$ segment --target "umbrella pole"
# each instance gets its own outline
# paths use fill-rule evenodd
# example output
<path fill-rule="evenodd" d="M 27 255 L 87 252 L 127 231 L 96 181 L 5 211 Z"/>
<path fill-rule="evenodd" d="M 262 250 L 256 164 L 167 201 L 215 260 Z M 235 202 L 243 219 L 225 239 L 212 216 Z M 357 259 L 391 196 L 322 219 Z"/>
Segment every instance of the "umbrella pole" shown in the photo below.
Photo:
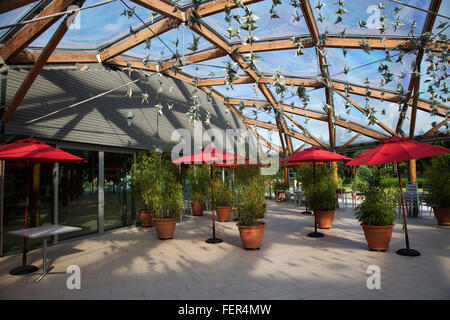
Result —
<path fill-rule="evenodd" d="M 314 217 L 315 231 L 308 234 L 309 237 L 323 237 L 324 235 L 324 234 L 317 231 L 316 209 L 316 196 L 315 198 L 316 192 L 316 176 L 315 163 L 313 160 L 313 183 L 314 187 L 313 192 L 313 209 Z"/>
<path fill-rule="evenodd" d="M 38 267 L 31 265 L 27 265 L 27 252 L 28 254 L 27 245 L 27 238 L 24 237 L 24 247 L 22 255 L 22 265 L 11 270 L 10 273 L 12 275 L 22 275 L 34 272 L 38 270 Z M 32 165 L 28 160 L 27 165 L 27 172 L 26 195 L 25 218 L 24 225 L 24 229 L 28 229 L 28 220 L 30 205 L 30 194 L 32 174 Z"/>
<path fill-rule="evenodd" d="M 396 162 L 397 173 L 399 181 L 400 191 L 401 195 L 402 209 L 404 226 L 405 234 L 406 248 L 401 249 L 397 250 L 397 254 L 405 256 L 420 256 L 420 252 L 416 250 L 410 248 L 409 244 L 409 240 L 407 228 L 406 214 L 404 197 L 400 171 L 399 162 Z"/>
<path fill-rule="evenodd" d="M 215 221 L 214 202 L 214 196 L 213 177 L 213 167 L 211 163 L 210 168 L 211 188 L 211 199 L 212 211 L 213 233 L 213 237 L 206 240 L 205 242 L 208 243 L 213 243 L 211 244 L 219 243 L 223 242 L 223 240 L 215 237 Z"/>

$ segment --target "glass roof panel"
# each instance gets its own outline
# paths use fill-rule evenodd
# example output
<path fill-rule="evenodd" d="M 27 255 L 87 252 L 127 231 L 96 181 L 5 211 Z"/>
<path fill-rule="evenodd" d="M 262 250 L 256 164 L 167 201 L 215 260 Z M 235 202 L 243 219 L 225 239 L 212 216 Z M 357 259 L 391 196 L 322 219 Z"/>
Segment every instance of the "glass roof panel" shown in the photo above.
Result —
<path fill-rule="evenodd" d="M 338 6 L 338 1 L 310 0 L 310 2 L 320 34 L 327 31 L 331 34 L 336 34 L 341 32 L 345 29 L 346 34 L 361 34 L 380 35 L 379 29 L 381 26 L 380 18 L 385 17 L 384 21 L 386 24 L 385 31 L 385 35 L 407 36 L 414 20 L 416 23 L 415 34 L 421 34 L 427 13 L 419 10 L 388 1 L 372 0 L 361 1 L 355 0 L 343 2 L 343 7 Z M 412 0 L 407 3 L 426 10 L 429 8 L 430 0 Z M 378 8 L 380 3 L 386 4 L 383 9 Z M 396 7 L 402 8 L 398 13 L 394 12 Z M 363 21 L 362 26 L 365 22 L 365 27 L 360 27 L 359 21 Z M 337 22 L 340 16 L 343 20 Z M 346 13 L 342 13 L 345 9 Z M 396 24 L 398 28 L 395 30 Z"/>
<path fill-rule="evenodd" d="M 19 22 L 28 12 L 28 11 L 36 5 L 36 3 L 31 3 L 31 4 L 24 6 L 8 12 L 1 14 L 0 15 L 0 26 L 4 26 L 13 24 Z M 1 29 L 0 32 L 0 37 L 10 30 L 10 28 L 6 29 Z"/>
<path fill-rule="evenodd" d="M 309 98 L 307 105 L 307 110 L 323 112 L 323 104 L 325 101 L 325 90 L 322 88 L 317 89 L 313 88 L 306 88 L 306 92 Z M 284 99 L 282 101 L 280 96 L 276 94 L 275 90 L 271 90 L 279 102 L 288 105 L 292 105 L 296 108 L 304 109 L 304 105 L 303 101 L 296 95 L 291 95 L 291 92 L 287 93 Z"/>
<path fill-rule="evenodd" d="M 265 73 L 274 73 L 276 68 L 281 68 L 283 75 L 304 76 L 317 76 L 319 72 L 318 67 L 318 62 L 314 48 L 303 49 L 304 55 L 296 56 L 295 55 L 296 50 L 273 51 L 265 52 L 258 52 L 258 55 L 261 56 L 260 61 L 255 63 L 258 71 Z M 282 55 L 283 59 L 280 59 L 280 55 Z"/>
<path fill-rule="evenodd" d="M 344 128 L 336 126 L 336 130 L 335 137 L 336 141 L 336 145 L 337 147 L 341 146 L 356 135 L 358 133 L 350 131 Z M 362 135 L 361 135 L 353 141 L 350 145 L 351 146 L 356 144 L 373 142 L 377 142 L 378 140 Z"/>
<path fill-rule="evenodd" d="M 450 27 L 446 28 L 449 25 L 442 26 L 442 23 L 448 22 L 448 19 L 446 19 L 442 17 L 437 16 L 433 28 L 433 33 L 436 34 L 441 32 L 443 35 L 450 36 Z M 441 3 L 440 8 L 438 12 L 439 14 L 447 16 L 447 17 L 450 16 L 450 6 L 446 3 L 442 2 L 444 3 Z"/>
<path fill-rule="evenodd" d="M 303 17 L 301 17 L 299 22 L 294 19 L 294 15 L 302 16 L 300 8 L 296 9 L 289 5 L 289 1 L 283 1 L 282 4 L 275 7 L 275 11 L 280 18 L 271 18 L 270 10 L 272 6 L 272 1 L 262 1 L 248 6 L 259 19 L 256 21 L 257 29 L 253 31 L 253 35 L 260 40 L 274 38 L 305 34 L 309 32 Z M 227 30 L 231 26 L 225 20 L 226 14 L 223 12 L 202 19 L 211 27 L 224 36 L 228 36 L 229 34 Z M 231 11 L 231 15 L 239 14 L 242 17 L 245 13 L 244 9 L 236 8 Z M 248 31 L 240 29 L 240 32 L 242 40 L 248 35 Z M 239 27 L 238 23 L 232 18 L 231 27 Z M 237 39 L 233 37 L 233 41 Z"/>
<path fill-rule="evenodd" d="M 225 57 L 221 57 L 201 62 L 187 65 L 182 67 L 182 70 L 194 76 L 201 78 L 206 78 L 204 77 L 213 78 L 219 76 L 224 78 L 226 74 L 225 67 L 225 62 L 232 62 L 228 56 L 223 56 Z"/>
<path fill-rule="evenodd" d="M 89 49 L 93 49 L 105 44 L 112 40 L 130 33 L 130 27 L 134 30 L 142 24 L 134 14 L 129 20 L 123 13 L 127 8 L 120 1 L 116 1 L 100 6 L 91 8 L 81 11 L 59 44 L 57 48 Z M 44 47 L 52 36 L 61 22 L 58 21 L 31 44 L 30 47 Z M 135 12 L 145 23 L 150 23 L 150 11 L 140 6 L 127 3 L 131 8 L 135 7 Z M 97 0 L 87 0 L 83 6 L 91 5 L 100 2 Z"/>
<path fill-rule="evenodd" d="M 253 99 L 261 100 L 265 100 L 264 96 L 262 94 L 257 87 L 255 91 L 255 89 L 253 84 L 235 84 L 233 89 L 229 86 L 221 85 L 223 86 L 216 86 L 213 88 L 223 95 L 226 96 L 234 98 Z"/>
<path fill-rule="evenodd" d="M 381 88 L 382 81 L 385 83 L 384 88 L 389 89 L 396 89 L 398 84 L 401 84 L 406 91 L 409 85 L 410 77 L 411 64 L 415 59 L 414 54 L 405 54 L 400 62 L 396 62 L 399 57 L 397 51 L 390 51 L 391 62 L 384 60 L 386 56 L 385 52 L 381 50 L 373 50 L 370 55 L 359 49 L 348 49 L 345 58 L 342 49 L 325 48 L 326 57 L 329 64 L 329 72 L 332 78 L 357 84 L 364 85 L 367 77 L 371 87 Z M 385 68 L 387 65 L 387 69 L 379 72 L 379 68 Z"/>
<path fill-rule="evenodd" d="M 432 92 L 436 94 L 435 97 L 438 102 L 450 108 L 450 102 L 448 92 L 448 76 L 447 72 L 448 66 L 447 58 L 442 59 L 440 54 L 436 55 L 432 53 L 428 54 L 425 54 L 421 64 L 420 91 L 419 97 L 430 101 Z"/>
<path fill-rule="evenodd" d="M 193 32 L 185 28 L 184 31 L 184 46 L 183 43 L 183 29 L 181 26 L 176 29 L 168 31 L 152 39 L 150 43 L 150 49 L 148 49 L 146 43 L 141 44 L 127 51 L 126 54 L 142 58 L 148 55 L 151 60 L 159 60 L 172 59 L 177 52 L 181 55 L 182 53 L 189 54 L 193 52 L 192 50 L 186 49 L 193 44 Z M 201 50 L 211 46 L 212 45 L 202 38 L 200 38 L 197 50 Z"/>
<path fill-rule="evenodd" d="M 399 104 L 387 101 L 382 102 L 378 99 L 374 99 L 370 98 L 368 102 L 370 106 L 374 108 L 375 112 L 375 117 L 384 124 L 391 129 L 395 131 L 399 117 Z M 362 124 L 381 133 L 386 133 L 386 131 L 376 124 L 368 125 L 368 119 L 358 121 L 358 123 Z M 350 94 L 350 98 L 364 108 L 366 102 L 365 97 L 356 95 L 354 94 Z M 409 118 L 403 123 L 403 131 L 405 132 L 406 125 L 408 122 L 408 131 L 409 129 Z M 352 114 L 356 114 L 360 112 L 353 107 Z M 340 101 L 344 100 L 339 96 Z"/>

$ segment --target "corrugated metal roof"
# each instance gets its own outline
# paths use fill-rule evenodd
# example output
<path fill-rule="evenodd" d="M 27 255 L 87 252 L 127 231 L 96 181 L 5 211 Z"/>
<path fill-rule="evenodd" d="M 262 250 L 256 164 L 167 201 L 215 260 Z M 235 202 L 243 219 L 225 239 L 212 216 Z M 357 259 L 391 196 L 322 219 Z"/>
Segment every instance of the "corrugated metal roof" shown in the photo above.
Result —
<path fill-rule="evenodd" d="M 138 149 L 145 149 L 157 146 L 165 149 L 171 141 L 171 134 L 175 129 L 184 128 L 193 132 L 193 126 L 186 112 L 192 104 L 191 96 L 195 87 L 176 79 L 155 75 L 151 76 L 148 83 L 140 81 L 74 107 L 49 116 L 27 125 L 29 121 L 118 87 L 137 79 L 142 75 L 134 70 L 130 77 L 126 71 L 107 69 L 99 64 L 90 64 L 88 70 L 82 71 L 73 67 L 44 68 L 41 72 L 19 107 L 6 125 L 5 135 L 31 135 L 38 138 L 94 144 L 107 146 L 126 147 Z M 202 107 L 201 113 L 203 120 L 208 110 L 211 115 L 211 126 L 204 126 L 204 130 L 211 128 L 227 129 L 226 121 L 231 128 L 245 128 L 244 124 L 221 102 L 213 99 L 212 103 L 207 101 L 207 95 L 200 89 L 197 94 Z M 9 69 L 7 84 L 7 106 L 29 70 L 23 67 Z M 163 105 L 163 116 L 158 116 L 155 105 L 159 103 Z M 134 116 L 131 127 L 127 123 L 127 115 L 130 110 Z M 142 103 L 142 95 L 145 91 L 149 94 L 148 103 Z M 163 92 L 157 93 L 160 79 L 163 84 Z M 126 95 L 128 87 L 134 91 L 130 99 Z M 173 104 L 172 112 L 167 109 L 167 104 Z"/>

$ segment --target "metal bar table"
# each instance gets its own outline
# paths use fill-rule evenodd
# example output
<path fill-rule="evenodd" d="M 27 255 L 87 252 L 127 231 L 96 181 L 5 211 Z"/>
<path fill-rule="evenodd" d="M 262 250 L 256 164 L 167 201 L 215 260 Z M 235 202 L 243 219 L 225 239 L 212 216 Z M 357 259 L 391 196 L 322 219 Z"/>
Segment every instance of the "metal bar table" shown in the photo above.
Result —
<path fill-rule="evenodd" d="M 43 273 L 34 282 L 37 283 L 54 268 L 53 266 L 47 267 L 47 238 L 51 236 L 82 230 L 81 228 L 61 225 L 51 225 L 47 226 L 29 228 L 20 230 L 10 231 L 7 233 L 9 234 L 26 238 L 31 239 L 43 238 Z"/>

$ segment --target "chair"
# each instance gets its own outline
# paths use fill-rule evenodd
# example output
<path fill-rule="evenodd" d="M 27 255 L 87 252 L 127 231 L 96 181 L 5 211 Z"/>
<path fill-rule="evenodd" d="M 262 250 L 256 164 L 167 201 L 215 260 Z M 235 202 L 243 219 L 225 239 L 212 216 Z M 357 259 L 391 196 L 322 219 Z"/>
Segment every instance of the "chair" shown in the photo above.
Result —
<path fill-rule="evenodd" d="M 405 195 L 405 204 L 408 216 L 413 216 L 414 212 L 413 211 L 415 206 L 418 210 L 419 208 L 419 196 L 417 184 L 407 183 L 407 185 Z"/>
<path fill-rule="evenodd" d="M 429 188 L 427 184 L 425 182 L 422 187 L 422 191 L 423 192 L 419 193 L 419 215 L 424 216 L 428 216 L 432 215 L 432 208 L 430 205 L 428 210 L 425 210 L 426 214 L 422 214 L 424 206 L 425 208 L 428 207 L 427 198 L 429 194 Z"/>

